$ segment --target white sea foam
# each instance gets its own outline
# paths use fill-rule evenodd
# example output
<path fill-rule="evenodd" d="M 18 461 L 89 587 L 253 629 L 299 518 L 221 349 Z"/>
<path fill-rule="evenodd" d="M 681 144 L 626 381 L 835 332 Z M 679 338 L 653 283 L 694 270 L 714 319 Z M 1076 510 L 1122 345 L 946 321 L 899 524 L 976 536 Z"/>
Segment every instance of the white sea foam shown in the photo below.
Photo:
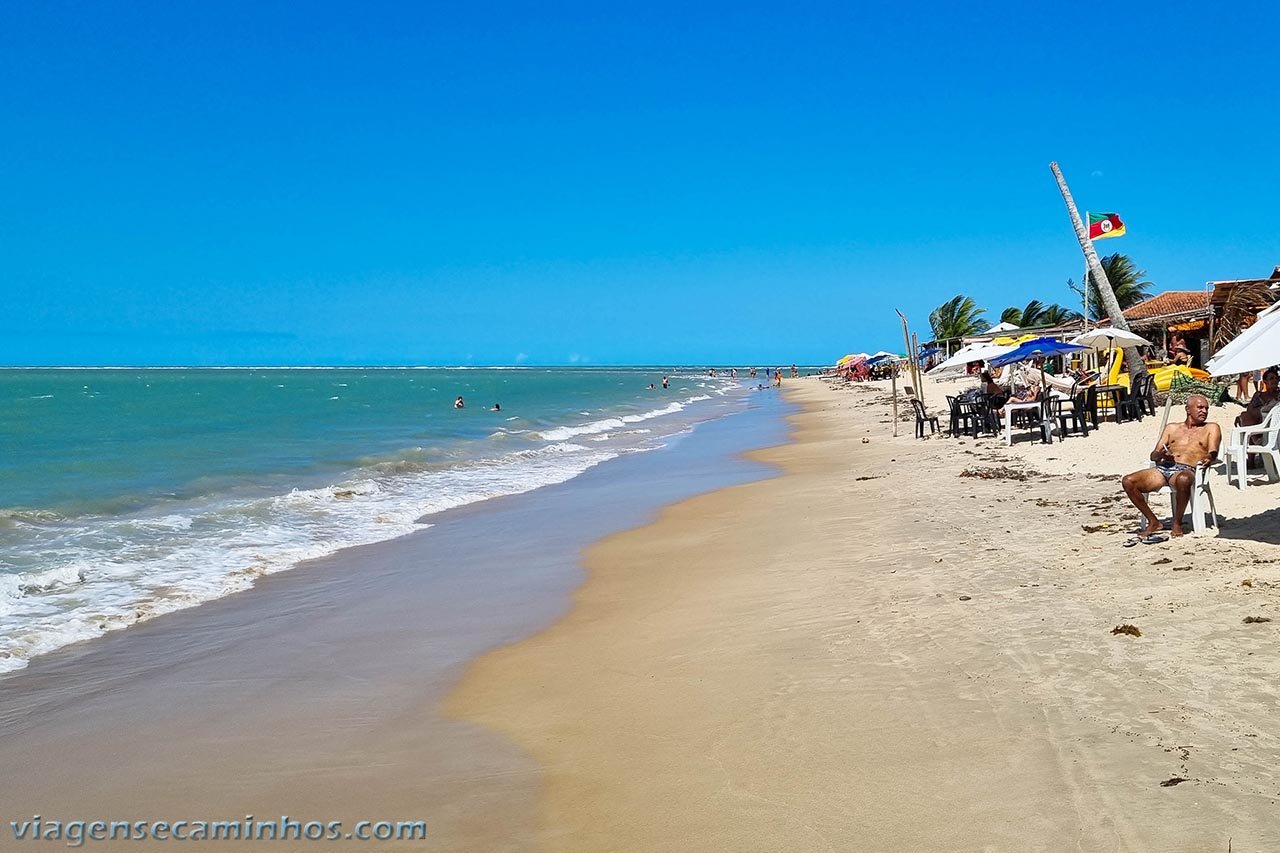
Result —
<path fill-rule="evenodd" d="M 628 424 L 641 422 L 683 411 L 686 404 L 679 402 L 674 402 L 664 407 L 637 414 L 631 414 L 613 418 L 608 418 L 573 426 L 565 426 L 539 432 L 538 436 L 547 441 L 561 441 L 580 435 L 592 435 L 622 428 Z M 709 399 L 704 397 L 696 399 Z"/>
<path fill-rule="evenodd" d="M 281 571 L 344 548 L 389 539 L 423 528 L 423 516 L 494 497 L 517 494 L 564 481 L 622 453 L 660 448 L 663 434 L 688 430 L 690 418 L 674 418 L 655 430 L 651 426 L 711 397 L 698 394 L 651 410 L 534 431 L 500 429 L 490 437 L 518 435 L 530 446 L 508 452 L 509 442 L 486 443 L 481 457 L 456 463 L 417 458 L 369 460 L 346 479 L 323 488 L 299 489 L 269 497 L 207 497 L 169 504 L 166 509 L 123 516 L 67 517 L 41 510 L 0 510 L 0 525 L 8 538 L 0 560 L 0 672 L 21 669 L 36 655 L 165 613 L 189 607 L 250 587 L 258 576 Z M 581 435 L 585 444 L 568 441 Z"/>
<path fill-rule="evenodd" d="M 442 469 L 381 477 L 363 473 L 330 487 L 296 490 L 272 497 L 191 505 L 187 512 L 151 517 L 108 518 L 97 516 L 41 525 L 38 537 L 32 524 L 22 559 L 51 567 L 40 571 L 0 574 L 0 673 L 23 668 L 31 657 L 170 611 L 192 606 L 250 587 L 257 576 L 277 572 L 344 548 L 393 538 L 420 528 L 422 516 L 499 496 L 517 494 L 565 481 L 602 462 L 617 457 L 618 451 L 562 442 Z"/>

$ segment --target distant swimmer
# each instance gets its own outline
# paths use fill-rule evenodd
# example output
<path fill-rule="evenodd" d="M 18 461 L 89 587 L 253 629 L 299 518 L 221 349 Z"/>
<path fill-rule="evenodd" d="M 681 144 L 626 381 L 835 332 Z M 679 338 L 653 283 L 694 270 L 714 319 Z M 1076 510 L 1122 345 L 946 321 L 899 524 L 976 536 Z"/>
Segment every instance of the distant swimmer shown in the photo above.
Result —
<path fill-rule="evenodd" d="M 647 390 L 654 390 L 656 389 L 656 385 L 654 383 L 650 383 L 647 387 L 646 391 Z"/>
<path fill-rule="evenodd" d="M 492 407 L 490 411 L 496 412 L 500 412 L 501 408 L 500 403 L 495 402 Z"/>
<path fill-rule="evenodd" d="M 458 396 L 454 403 L 454 409 L 461 409 L 465 407 L 464 400 L 462 396 Z"/>
<path fill-rule="evenodd" d="M 664 390 L 669 388 L 669 379 L 667 376 L 663 376 L 661 380 L 662 387 Z"/>
<path fill-rule="evenodd" d="M 730 370 L 730 378 L 732 379 L 736 379 L 737 377 L 737 373 L 736 368 Z"/>

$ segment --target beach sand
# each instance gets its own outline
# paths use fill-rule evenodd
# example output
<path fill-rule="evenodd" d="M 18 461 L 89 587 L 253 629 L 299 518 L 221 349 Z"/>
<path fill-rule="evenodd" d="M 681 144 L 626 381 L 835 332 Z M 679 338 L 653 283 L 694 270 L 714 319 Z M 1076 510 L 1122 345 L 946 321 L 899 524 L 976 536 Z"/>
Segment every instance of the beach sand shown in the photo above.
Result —
<path fill-rule="evenodd" d="M 542 767 L 536 840 L 544 850 L 1222 850 L 1280 848 L 1276 639 L 1280 582 L 1280 486 L 1257 486 L 1243 493 L 1214 480 L 1223 531 L 1157 545 L 1121 546 L 1138 517 L 1119 492 L 1118 475 L 1143 465 L 1160 421 L 1115 425 L 1052 445 L 912 437 L 911 422 L 893 439 L 884 386 L 840 387 L 815 378 L 786 383 L 786 394 L 804 408 L 793 420 L 794 442 L 753 455 L 780 468 L 781 476 L 693 498 L 667 508 L 654 524 L 606 538 L 585 555 L 589 574 L 566 617 L 530 639 L 491 652 L 473 664 L 445 710 L 508 737 Z M 1141 629 L 1140 638 L 1111 632 L 1125 622 Z M 945 386 L 929 385 L 926 403 L 940 402 Z M 1275 623 L 1244 624 L 1246 616 L 1275 616 Z"/>

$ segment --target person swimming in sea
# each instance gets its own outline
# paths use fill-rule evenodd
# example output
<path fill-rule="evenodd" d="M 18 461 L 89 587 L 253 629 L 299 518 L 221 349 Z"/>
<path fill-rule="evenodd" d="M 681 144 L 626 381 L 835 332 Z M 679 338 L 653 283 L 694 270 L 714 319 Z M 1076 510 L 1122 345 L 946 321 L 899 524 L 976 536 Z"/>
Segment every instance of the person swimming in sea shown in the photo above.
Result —
<path fill-rule="evenodd" d="M 491 411 L 496 412 L 500 412 L 501 408 L 500 403 L 496 402 L 492 405 Z"/>
<path fill-rule="evenodd" d="M 464 400 L 462 396 L 458 396 L 454 403 L 454 409 L 463 409 L 465 406 Z"/>

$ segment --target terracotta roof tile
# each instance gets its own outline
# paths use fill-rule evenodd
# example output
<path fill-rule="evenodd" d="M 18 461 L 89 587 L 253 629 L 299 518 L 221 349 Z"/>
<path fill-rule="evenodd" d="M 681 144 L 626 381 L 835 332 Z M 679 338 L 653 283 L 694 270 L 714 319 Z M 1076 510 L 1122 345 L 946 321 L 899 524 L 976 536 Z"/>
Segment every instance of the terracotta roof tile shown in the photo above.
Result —
<path fill-rule="evenodd" d="M 1158 316 L 1178 314 L 1200 310 L 1207 310 L 1209 306 L 1209 295 L 1204 291 L 1167 291 L 1127 309 L 1123 312 L 1125 317 L 1130 320 L 1144 319 Z"/>

